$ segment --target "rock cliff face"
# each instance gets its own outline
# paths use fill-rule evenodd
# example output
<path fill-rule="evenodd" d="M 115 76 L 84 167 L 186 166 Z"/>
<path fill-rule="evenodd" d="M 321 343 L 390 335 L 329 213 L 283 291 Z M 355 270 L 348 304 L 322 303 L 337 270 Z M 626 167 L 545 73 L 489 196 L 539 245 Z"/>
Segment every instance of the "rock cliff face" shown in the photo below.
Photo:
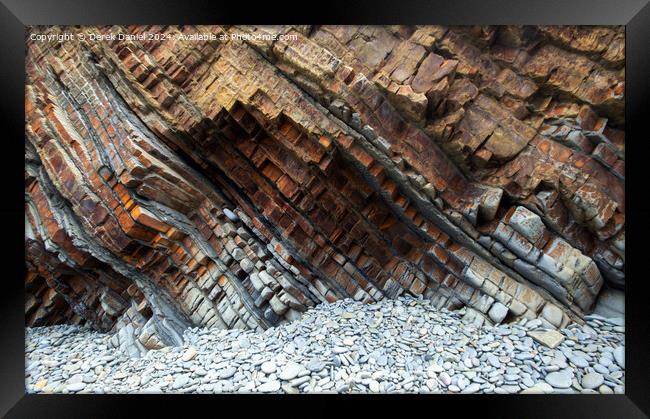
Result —
<path fill-rule="evenodd" d="M 262 329 L 296 318 L 314 304 L 346 298 L 369 302 L 409 293 L 447 307 L 467 306 L 467 320 L 480 323 L 535 318 L 559 328 L 591 311 L 602 287 L 624 287 L 624 33 L 622 27 L 359 27 L 355 26 L 237 27 L 113 27 L 89 28 L 31 28 L 32 33 L 130 34 L 125 40 L 47 42 L 27 40 L 25 179 L 27 325 L 85 322 L 102 331 L 118 331 L 114 341 L 136 355 L 150 348 L 180 343 L 186 326 Z M 218 35 L 214 41 L 189 39 L 208 32 Z M 165 33 L 165 40 L 148 40 L 146 33 Z"/>

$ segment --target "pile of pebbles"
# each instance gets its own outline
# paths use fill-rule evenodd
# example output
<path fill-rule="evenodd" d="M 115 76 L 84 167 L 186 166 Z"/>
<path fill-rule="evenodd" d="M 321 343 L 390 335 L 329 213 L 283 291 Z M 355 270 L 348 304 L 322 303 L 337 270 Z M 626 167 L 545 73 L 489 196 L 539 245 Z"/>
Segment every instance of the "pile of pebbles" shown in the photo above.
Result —
<path fill-rule="evenodd" d="M 149 352 L 142 358 L 132 359 L 110 346 L 110 334 L 97 333 L 82 327 L 64 325 L 28 329 L 26 347 L 26 386 L 29 393 L 211 393 L 232 392 L 297 393 L 320 392 L 357 393 L 409 392 L 422 393 L 624 393 L 624 320 L 595 315 L 587 316 L 585 325 L 573 324 L 559 331 L 545 331 L 538 320 L 523 320 L 514 324 L 477 326 L 463 322 L 463 310 L 451 311 L 433 308 L 428 301 L 402 297 L 368 305 L 349 300 L 320 305 L 304 314 L 301 319 L 263 332 L 193 328 L 186 331 L 184 345 Z"/>

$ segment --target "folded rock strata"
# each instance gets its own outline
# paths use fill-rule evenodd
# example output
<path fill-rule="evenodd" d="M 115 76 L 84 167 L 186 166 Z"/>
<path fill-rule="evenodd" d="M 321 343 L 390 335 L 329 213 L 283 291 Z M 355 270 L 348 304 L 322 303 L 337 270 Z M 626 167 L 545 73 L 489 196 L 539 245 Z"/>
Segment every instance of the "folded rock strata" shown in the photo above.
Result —
<path fill-rule="evenodd" d="M 108 41 L 27 42 L 25 177 L 27 325 L 84 322 L 101 331 L 117 331 L 114 340 L 135 356 L 151 348 L 180 343 L 185 327 L 200 326 L 261 330 L 295 318 L 315 304 L 345 298 L 368 302 L 410 293 L 446 307 L 467 306 L 467 321 L 496 323 L 521 318 L 540 318 L 548 327 L 562 327 L 590 312 L 602 287 L 624 287 L 624 33 L 622 27 L 257 26 L 233 27 L 112 26 L 87 28 L 33 27 L 36 32 L 130 33 L 129 39 Z M 206 31 L 223 36 L 214 41 L 192 41 L 183 38 Z M 167 33 L 165 41 L 146 40 L 146 33 Z"/>

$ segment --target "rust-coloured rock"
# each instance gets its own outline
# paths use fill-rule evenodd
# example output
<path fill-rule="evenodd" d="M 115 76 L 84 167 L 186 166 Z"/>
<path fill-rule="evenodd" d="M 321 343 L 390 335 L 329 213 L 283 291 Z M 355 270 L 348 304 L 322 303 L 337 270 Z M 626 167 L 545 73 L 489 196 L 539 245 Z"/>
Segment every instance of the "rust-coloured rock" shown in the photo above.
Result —
<path fill-rule="evenodd" d="M 97 329 L 118 331 L 113 340 L 132 354 L 181 342 L 183 329 L 191 325 L 261 330 L 295 318 L 315 304 L 347 298 L 370 302 L 407 293 L 422 296 L 443 307 L 469 306 L 487 322 L 540 317 L 548 326 L 561 327 L 591 311 L 604 282 L 615 287 L 624 286 L 624 42 L 622 27 L 288 27 L 117 26 L 85 28 L 30 28 L 37 33 L 167 34 L 163 41 L 146 41 L 134 36 L 122 40 L 53 42 L 28 41 L 25 156 L 27 297 L 25 310 L 28 325 L 86 322 Z M 209 32 L 218 36 L 212 41 L 188 40 L 191 35 Z M 283 36 L 238 37 L 234 34 Z"/>

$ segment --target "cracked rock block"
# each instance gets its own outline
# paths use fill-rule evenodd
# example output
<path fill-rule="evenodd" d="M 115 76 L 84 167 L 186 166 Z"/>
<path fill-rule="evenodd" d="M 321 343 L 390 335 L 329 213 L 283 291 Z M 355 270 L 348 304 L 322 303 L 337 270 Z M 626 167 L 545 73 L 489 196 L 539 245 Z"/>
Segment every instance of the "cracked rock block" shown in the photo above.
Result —
<path fill-rule="evenodd" d="M 498 302 L 490 308 L 489 315 L 490 319 L 496 323 L 499 323 L 503 321 L 508 313 L 509 312 L 508 307 Z"/>
<path fill-rule="evenodd" d="M 532 243 L 539 241 L 542 237 L 545 229 L 544 225 L 540 217 L 524 207 L 516 207 L 514 212 L 511 215 L 508 224 Z"/>
<path fill-rule="evenodd" d="M 624 32 L 622 27 L 574 27 L 310 26 L 210 26 L 211 33 L 265 35 L 208 42 L 185 41 L 180 37 L 207 29 L 188 25 L 93 27 L 98 34 L 121 32 L 135 36 L 113 41 L 27 42 L 25 105 L 25 182 L 26 318 L 28 326 L 73 323 L 115 333 L 114 343 L 136 357 L 148 350 L 181 343 L 184 329 L 191 326 L 261 330 L 298 318 L 310 307 L 348 297 L 367 303 L 406 294 L 425 297 L 438 307 L 465 308 L 466 320 L 478 324 L 538 318 L 546 327 L 561 327 L 591 312 L 601 289 L 622 289 L 625 283 L 624 116 Z M 169 34 L 164 42 L 146 42 L 137 36 L 149 32 Z M 54 26 L 29 29 L 50 34 L 86 29 Z"/>

